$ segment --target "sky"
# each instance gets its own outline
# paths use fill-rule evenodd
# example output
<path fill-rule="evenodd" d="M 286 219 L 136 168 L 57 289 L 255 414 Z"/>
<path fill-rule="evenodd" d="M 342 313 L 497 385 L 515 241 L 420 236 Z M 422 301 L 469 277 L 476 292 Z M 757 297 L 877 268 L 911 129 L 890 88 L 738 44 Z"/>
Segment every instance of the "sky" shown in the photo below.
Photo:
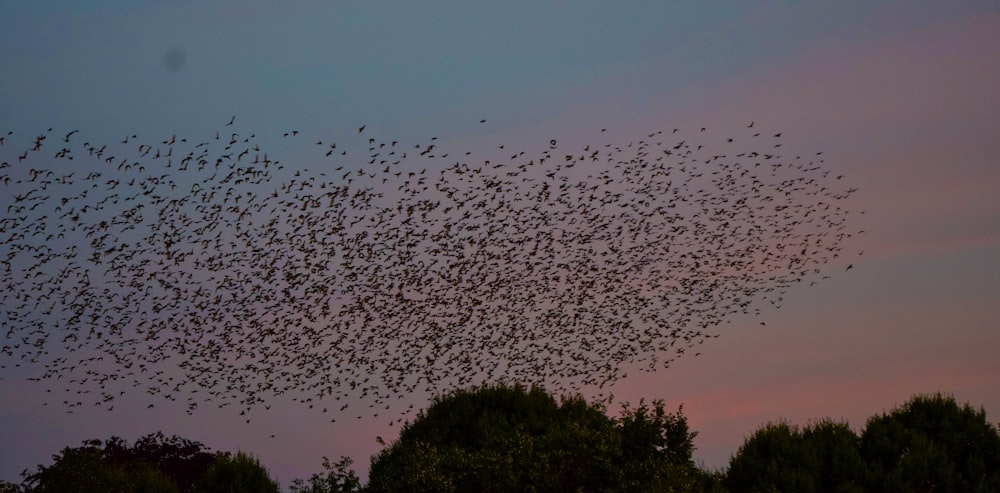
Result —
<path fill-rule="evenodd" d="M 1000 195 L 994 191 L 1000 180 L 1000 5 L 992 1 L 947 2 L 504 2 L 481 6 L 468 2 L 248 2 L 3 2 L 0 8 L 0 129 L 31 136 L 47 128 L 78 129 L 92 142 L 116 142 L 133 133 L 152 139 L 209 135 L 235 116 L 241 125 L 272 138 L 293 128 L 312 135 L 343 135 L 362 126 L 407 142 L 435 135 L 455 148 L 545 142 L 552 138 L 583 142 L 602 128 L 625 137 L 674 128 L 738 129 L 751 122 L 767 131 L 782 132 L 789 148 L 824 152 L 826 167 L 860 190 L 850 199 L 863 234 L 847 242 L 843 262 L 827 265 L 831 279 L 790 288 L 780 308 L 764 307 L 760 316 L 733 316 L 698 351 L 657 372 L 628 371 L 612 388 L 616 401 L 663 400 L 671 407 L 681 406 L 697 435 L 695 459 L 708 468 L 720 468 L 758 426 L 781 418 L 800 425 L 825 417 L 845 420 L 858 431 L 869 416 L 889 410 L 918 393 L 944 392 L 986 410 L 989 421 L 1000 422 L 1000 326 Z M 334 422 L 298 403 L 276 399 L 271 410 L 247 424 L 231 409 L 200 408 L 192 417 L 167 403 L 148 410 L 141 395 L 125 398 L 113 411 L 94 409 L 70 413 L 45 403 L 44 389 L 13 374 L 0 375 L 0 479 L 15 480 L 23 469 L 46 463 L 60 449 L 93 438 L 134 438 L 158 431 L 200 441 L 215 450 L 254 452 L 283 485 L 321 470 L 322 457 L 352 456 L 359 472 L 366 475 L 369 457 L 380 449 L 375 437 L 391 440 L 399 431 L 378 418 Z M 301 151 L 273 139 L 274 152 L 293 162 Z M 411 397 L 417 409 L 428 404 L 428 396 Z"/>

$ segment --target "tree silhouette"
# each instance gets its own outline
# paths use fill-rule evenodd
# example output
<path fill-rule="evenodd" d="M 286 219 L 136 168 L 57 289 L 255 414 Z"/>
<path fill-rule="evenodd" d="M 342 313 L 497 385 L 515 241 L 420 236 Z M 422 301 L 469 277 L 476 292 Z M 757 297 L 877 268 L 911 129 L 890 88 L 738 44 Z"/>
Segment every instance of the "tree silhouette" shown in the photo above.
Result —
<path fill-rule="evenodd" d="M 268 472 L 257 458 L 242 452 L 237 452 L 236 454 L 224 453 L 216 454 L 215 460 L 205 473 L 198 479 L 194 492 L 199 493 L 280 493 L 278 484 L 270 477 Z"/>
<path fill-rule="evenodd" d="M 784 422 L 770 423 L 759 429 L 747 439 L 731 460 L 726 480 L 727 487 L 734 492 L 771 491 L 841 493 L 861 491 L 865 475 L 865 468 L 859 457 L 857 436 L 846 424 L 823 420 L 802 429 Z"/>
<path fill-rule="evenodd" d="M 881 491 L 1000 492 L 1000 436 L 995 425 L 987 422 L 984 409 L 974 409 L 967 404 L 959 406 L 951 395 L 934 394 L 916 396 L 902 406 L 869 419 L 861 438 L 861 455 L 872 469 L 872 487 Z"/>
<path fill-rule="evenodd" d="M 24 484 L 31 492 L 67 491 L 66 486 L 75 484 L 93 486 L 97 492 L 104 488 L 119 489 L 123 491 L 175 491 L 179 493 L 192 493 L 196 482 L 216 460 L 216 456 L 208 451 L 203 444 L 176 436 L 166 437 L 161 431 L 140 438 L 132 445 L 117 436 L 106 440 L 93 439 L 84 441 L 82 447 L 66 448 L 59 454 L 53 457 L 54 463 L 50 466 L 39 466 L 35 472 L 24 474 Z"/>
<path fill-rule="evenodd" d="M 125 464 L 139 462 L 145 462 L 174 481 L 181 493 L 190 493 L 193 489 L 195 482 L 215 462 L 215 456 L 202 444 L 177 436 L 166 437 L 161 431 L 137 439 L 134 445 L 130 446 L 120 438 L 115 437 L 105 442 L 103 453 L 105 458 L 115 464 Z"/>
<path fill-rule="evenodd" d="M 290 485 L 290 493 L 347 493 L 359 491 L 361 487 L 360 480 L 351 468 L 352 459 L 343 456 L 337 463 L 331 463 L 329 458 L 323 457 L 323 467 L 326 472 L 326 475 L 314 474 L 307 480 L 297 479 Z"/>
<path fill-rule="evenodd" d="M 691 459 L 693 433 L 689 432 L 683 414 L 666 413 L 660 401 L 651 408 L 642 402 L 636 409 L 624 408 L 622 418 L 608 417 L 602 405 L 588 403 L 580 396 L 563 397 L 559 402 L 540 387 L 489 385 L 453 392 L 437 399 L 410 424 L 405 425 L 398 439 L 373 458 L 366 492 L 412 491 L 498 492 L 531 491 L 697 491 L 700 487 L 700 476 Z"/>
<path fill-rule="evenodd" d="M 291 493 L 395 492 L 402 491 L 481 492 L 547 491 L 742 492 L 788 491 L 795 492 L 1000 492 L 1000 435 L 983 410 L 957 404 L 953 397 L 940 394 L 915 396 L 902 406 L 869 419 L 860 438 L 844 423 L 825 419 L 800 427 L 781 421 L 766 424 L 750 435 L 732 458 L 727 471 L 706 472 L 693 465 L 694 433 L 680 407 L 676 413 L 667 412 L 662 401 L 623 406 L 619 417 L 609 417 L 600 403 L 589 403 L 578 395 L 557 399 L 538 386 L 496 384 L 458 390 L 439 397 L 411 423 L 404 424 L 399 437 L 372 458 L 368 485 L 362 487 L 349 459 L 323 460 L 324 473 L 291 483 Z M 54 463 L 23 474 L 21 485 L 0 481 L 0 493 L 98 492 L 117 491 L 127 493 L 278 492 L 278 487 L 257 459 L 246 453 L 209 453 L 200 443 L 156 433 L 141 438 L 131 445 L 119 438 L 87 441 L 53 456 Z"/>
<path fill-rule="evenodd" d="M 731 460 L 726 477 L 726 485 L 732 492 L 769 491 L 823 492 L 873 491 L 886 492 L 987 492 L 1000 491 L 1000 437 L 995 426 L 987 421 L 983 410 L 958 405 L 953 397 L 936 394 L 915 396 L 901 407 L 869 419 L 860 438 L 846 424 L 823 420 L 800 429 L 784 422 L 766 424 L 747 439 Z"/>
<path fill-rule="evenodd" d="M 25 476 L 24 486 L 26 491 L 32 493 L 62 493 L 67 492 L 90 493 L 105 493 L 114 491 L 154 493 L 175 493 L 179 491 L 173 481 L 147 463 L 139 461 L 126 464 L 115 464 L 105 458 L 99 449 L 91 445 L 76 448 L 67 448 L 53 458 L 55 463 L 49 467 L 42 466 L 34 473 Z"/>

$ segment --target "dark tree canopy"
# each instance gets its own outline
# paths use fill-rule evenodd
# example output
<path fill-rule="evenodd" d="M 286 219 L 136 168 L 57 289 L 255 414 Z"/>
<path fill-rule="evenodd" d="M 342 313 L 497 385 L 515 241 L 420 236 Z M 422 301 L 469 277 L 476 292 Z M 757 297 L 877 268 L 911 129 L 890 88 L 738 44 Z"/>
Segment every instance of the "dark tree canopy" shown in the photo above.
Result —
<path fill-rule="evenodd" d="M 215 462 L 215 456 L 202 444 L 177 436 L 166 437 L 161 431 L 139 438 L 131 447 L 122 438 L 114 437 L 104 442 L 103 457 L 114 464 L 126 464 L 144 462 L 173 480 L 181 493 L 191 493 L 196 481 Z M 98 447 L 102 444 L 98 439 L 89 442 Z"/>
<path fill-rule="evenodd" d="M 41 466 L 35 473 L 25 476 L 24 486 L 26 491 L 32 493 L 62 493 L 66 492 L 89 493 L 106 493 L 112 491 L 154 493 L 176 493 L 180 491 L 172 480 L 146 462 L 140 461 L 118 464 L 107 459 L 99 448 L 93 445 L 86 445 L 78 448 L 66 448 L 59 454 L 53 457 L 54 463 L 49 467 Z"/>
<path fill-rule="evenodd" d="M 294 480 L 290 486 L 290 493 L 347 493 L 360 491 L 361 486 L 360 479 L 351 468 L 353 460 L 348 457 L 343 457 L 335 463 L 331 462 L 329 458 L 323 457 L 323 464 L 325 474 L 313 474 L 308 480 L 298 479 Z"/>
<path fill-rule="evenodd" d="M 411 424 L 404 426 L 399 438 L 373 458 L 367 490 L 374 492 L 409 491 L 481 491 L 485 492 L 560 491 L 686 491 L 697 488 L 699 478 L 691 459 L 693 433 L 689 433 L 684 415 L 666 413 L 660 401 L 651 408 L 642 402 L 637 409 L 625 408 L 623 418 L 610 418 L 601 404 L 589 404 L 580 396 L 564 397 L 559 401 L 538 387 L 495 385 L 457 391 L 438 399 Z"/>
<path fill-rule="evenodd" d="M 801 427 L 782 421 L 766 424 L 749 436 L 731 460 L 727 471 L 704 471 L 693 463 L 695 432 L 690 430 L 682 408 L 675 413 L 666 412 L 663 401 L 623 406 L 619 416 L 609 416 L 601 403 L 589 403 L 578 395 L 555 398 L 540 387 L 497 384 L 458 390 L 439 397 L 401 430 L 399 437 L 372 458 L 368 485 L 362 486 L 347 457 L 335 462 L 323 458 L 324 473 L 291 482 L 290 493 L 433 492 L 793 492 L 797 493 L 910 492 L 1000 492 L 1000 435 L 983 410 L 957 404 L 952 396 L 918 394 L 902 406 L 869 419 L 860 437 L 846 423 L 823 419 Z M 141 438 L 131 445 L 122 439 L 90 440 L 53 456 L 54 463 L 25 474 L 21 485 L 0 481 L 0 493 L 96 492 L 149 493 L 276 493 L 279 488 L 262 464 L 248 453 L 210 453 L 198 442 L 156 433 Z"/>
<path fill-rule="evenodd" d="M 774 491 L 807 493 L 812 492 L 845 492 L 860 491 L 866 473 L 858 451 L 858 437 L 845 423 L 824 420 L 801 429 L 785 422 L 771 423 L 759 429 L 748 438 L 731 460 L 727 476 L 727 485 L 732 492 L 757 492 Z"/>
<path fill-rule="evenodd" d="M 869 419 L 860 438 L 845 424 L 824 420 L 801 429 L 783 422 L 765 425 L 748 438 L 731 460 L 726 477 L 727 487 L 734 492 L 783 491 L 808 492 L 841 492 L 864 491 L 891 492 L 1000 492 L 1000 436 L 995 426 L 987 421 L 984 410 L 958 405 L 953 397 L 936 394 L 915 396 L 903 406 Z"/>
<path fill-rule="evenodd" d="M 953 397 L 940 394 L 916 396 L 902 406 L 887 413 L 870 418 L 861 439 L 861 455 L 872 469 L 873 487 L 881 491 L 992 492 L 1000 491 L 1000 435 L 995 425 L 987 421 L 983 408 L 974 409 L 968 404 L 960 406 Z"/>
<path fill-rule="evenodd" d="M 198 479 L 194 492 L 199 493 L 280 493 L 279 485 L 270 476 L 266 468 L 260 463 L 258 459 L 248 454 L 237 452 L 236 454 L 224 453 L 216 454 L 215 460 L 205 473 Z"/>
<path fill-rule="evenodd" d="M 85 441 L 81 447 L 66 448 L 53 457 L 53 465 L 39 466 L 35 472 L 25 472 L 22 487 L 29 493 L 65 492 L 70 491 L 105 493 L 111 491 L 146 493 L 247 492 L 277 492 L 277 485 L 267 477 L 267 472 L 256 460 L 243 454 L 211 453 L 203 444 L 176 436 L 166 437 L 161 431 L 140 438 L 132 445 L 117 436 L 106 440 L 93 439 Z M 261 489 L 259 485 L 274 485 L 274 490 Z"/>

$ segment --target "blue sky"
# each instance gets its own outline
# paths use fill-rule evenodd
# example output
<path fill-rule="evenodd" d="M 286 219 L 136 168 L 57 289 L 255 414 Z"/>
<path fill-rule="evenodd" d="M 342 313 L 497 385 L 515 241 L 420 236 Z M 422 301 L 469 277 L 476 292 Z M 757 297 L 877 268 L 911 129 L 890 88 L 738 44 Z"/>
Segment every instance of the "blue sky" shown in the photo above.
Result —
<path fill-rule="evenodd" d="M 398 131 L 408 127 L 461 128 L 484 114 L 515 123 L 526 118 L 547 119 L 582 101 L 607 100 L 630 110 L 645 108 L 647 100 L 777 62 L 809 45 L 863 42 L 881 29 L 914 30 L 951 9 L 897 16 L 889 6 L 857 2 L 854 6 L 806 7 L 793 3 L 637 3 L 613 6 L 600 2 L 566 4 L 508 3 L 483 8 L 462 2 L 352 4 L 308 2 L 289 5 L 258 2 L 212 4 L 101 2 L 5 6 L 4 22 L 7 47 L 2 53 L 4 66 L 16 67 L 4 83 L 6 114 L 35 115 L 23 125 L 72 125 L 83 120 L 100 121 L 90 132 L 107 128 L 112 135 L 137 128 L 159 133 L 210 128 L 234 113 L 256 126 L 290 124 L 319 128 L 364 120 Z M 174 73 L 165 68 L 164 55 L 173 48 L 184 51 L 185 65 Z M 614 90 L 624 82 L 633 86 L 627 94 Z"/>
<path fill-rule="evenodd" d="M 826 416 L 848 419 L 858 429 L 866 417 L 906 400 L 913 392 L 943 391 L 986 408 L 990 420 L 998 421 L 1000 368 L 991 350 L 1000 344 L 996 298 L 1000 288 L 1000 202 L 994 190 L 999 180 L 1000 88 L 1000 7 L 994 2 L 547 2 L 506 2 L 484 6 L 463 2 L 52 2 L 3 2 L 0 9 L 0 128 L 20 136 L 79 128 L 81 138 L 113 144 L 131 133 L 151 141 L 177 135 L 204 139 L 235 115 L 242 128 L 254 131 L 288 162 L 307 158 L 305 150 L 283 143 L 279 135 L 292 129 L 323 138 L 352 134 L 362 123 L 379 136 L 413 142 L 435 136 L 454 148 L 537 146 L 554 137 L 584 143 L 602 128 L 625 139 L 659 129 L 708 127 L 721 133 L 749 123 L 785 133 L 791 148 L 824 151 L 828 166 L 862 189 L 855 199 L 868 234 L 850 247 L 865 254 L 819 286 L 793 288 L 781 310 L 765 311 L 767 326 L 736 317 L 694 357 L 656 374 L 632 372 L 614 390 L 619 399 L 661 398 L 684 407 L 700 437 L 695 458 L 721 468 L 756 425 L 783 417 L 799 423 Z M 351 455 L 364 472 L 377 435 L 390 438 L 396 430 L 375 419 L 335 426 L 292 401 L 247 426 L 226 408 L 188 416 L 166 405 L 148 411 L 140 395 L 110 413 L 96 410 L 72 414 L 45 406 L 42 388 L 8 377 L 0 382 L 0 427 L 8 437 L 0 447 L 0 478 L 10 479 L 68 445 L 116 434 L 131 439 L 161 429 L 220 448 L 253 450 L 283 483 L 318 471 L 322 456 Z M 172 70 L 165 59 L 170 52 L 184 55 Z"/>

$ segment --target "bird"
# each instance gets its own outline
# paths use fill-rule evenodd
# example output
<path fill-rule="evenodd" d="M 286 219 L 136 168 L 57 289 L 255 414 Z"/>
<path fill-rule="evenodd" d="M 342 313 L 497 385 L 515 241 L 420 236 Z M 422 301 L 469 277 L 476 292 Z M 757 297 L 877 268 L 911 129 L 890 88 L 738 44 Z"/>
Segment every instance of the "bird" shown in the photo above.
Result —
<path fill-rule="evenodd" d="M 561 392 L 613 385 L 632 364 L 653 371 L 667 367 L 707 340 L 736 314 L 760 314 L 759 305 L 781 305 L 783 293 L 804 281 L 822 282 L 854 229 L 848 201 L 856 190 L 818 158 L 795 159 L 749 137 L 758 129 L 752 123 L 731 136 L 717 136 L 702 127 L 649 132 L 615 142 L 605 128 L 571 146 L 547 137 L 538 152 L 522 142 L 504 142 L 504 159 L 484 155 L 496 149 L 460 149 L 443 134 L 413 140 L 336 137 L 339 146 L 326 136 L 305 143 L 300 162 L 285 162 L 260 139 L 212 131 L 204 139 L 173 135 L 146 143 L 133 134 L 111 146 L 71 144 L 55 155 L 35 152 L 45 138 L 20 143 L 10 136 L 0 150 L 5 185 L 19 188 L 0 197 L 0 276 L 3 300 L 0 364 L 40 365 L 40 386 L 72 381 L 72 388 L 108 409 L 128 391 L 187 400 L 189 414 L 210 403 L 245 413 L 291 395 L 304 404 L 343 418 L 350 401 L 371 412 L 407 393 L 432 393 L 497 379 L 544 383 Z M 320 399 L 336 399 L 342 406 L 318 405 Z M 167 155 L 180 165 L 163 166 Z"/>

